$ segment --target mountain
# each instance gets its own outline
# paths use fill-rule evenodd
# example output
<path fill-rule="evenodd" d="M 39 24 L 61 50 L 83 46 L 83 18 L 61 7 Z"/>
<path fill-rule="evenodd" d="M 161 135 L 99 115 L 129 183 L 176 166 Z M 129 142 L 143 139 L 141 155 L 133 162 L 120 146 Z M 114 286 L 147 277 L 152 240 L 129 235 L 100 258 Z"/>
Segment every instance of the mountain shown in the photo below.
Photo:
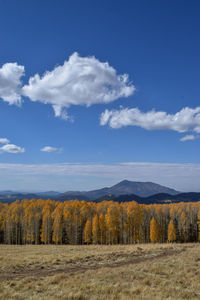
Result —
<path fill-rule="evenodd" d="M 8 190 L 4 190 L 6 191 L 0 191 L 0 196 L 3 196 L 15 194 L 19 193 L 14 191 Z"/>
<path fill-rule="evenodd" d="M 0 192 L 0 202 L 5 203 L 10 203 L 16 201 L 16 200 L 29 199 L 35 198 L 36 199 L 40 198 L 37 194 L 33 194 L 29 193 L 28 194 L 20 193 L 16 193 L 10 192 L 12 193 L 2 194 Z"/>
<path fill-rule="evenodd" d="M 36 194 L 42 197 L 56 197 L 60 195 L 61 193 L 60 192 L 52 191 L 48 191 L 44 192 L 39 192 Z"/>
<path fill-rule="evenodd" d="M 55 200 L 55 198 L 62 194 L 54 191 L 34 193 L 17 192 L 11 191 L 0 191 L 0 202 L 5 203 L 9 203 L 13 202 L 17 200 L 28 199 L 37 199 L 41 198 L 46 199 L 51 199 Z"/>
<path fill-rule="evenodd" d="M 95 202 L 108 201 L 112 201 L 121 203 L 122 202 L 128 202 L 135 201 L 140 204 L 165 204 L 170 203 L 189 202 L 196 202 L 200 201 L 200 193 L 188 192 L 190 193 L 181 193 L 174 195 L 167 194 L 163 193 L 157 194 L 147 197 L 141 197 L 137 195 L 132 194 L 130 195 L 123 195 L 117 196 L 111 195 L 107 195 L 94 200 Z"/>
<path fill-rule="evenodd" d="M 115 195 L 113 196 L 124 195 L 133 194 L 137 195 L 141 197 L 146 197 L 159 193 L 166 193 L 171 195 L 175 195 L 179 193 L 179 192 L 175 190 L 155 183 L 149 182 L 139 182 L 124 180 L 119 183 L 113 186 L 91 191 L 86 192 L 70 191 L 63 194 L 57 197 L 58 200 L 61 196 L 61 198 L 64 199 L 64 197 L 73 199 L 77 198 L 78 199 L 81 197 L 85 197 L 85 199 L 94 200 L 98 198 L 102 197 L 106 195 Z"/>
<path fill-rule="evenodd" d="M 175 195 L 179 193 L 179 192 L 173 189 L 151 182 L 139 182 L 124 180 L 119 183 L 109 188 L 109 194 L 118 195 L 131 194 L 135 194 L 142 197 L 146 197 L 154 194 L 161 193 L 169 193 L 167 194 Z"/>
<path fill-rule="evenodd" d="M 112 201 L 121 203 L 122 202 L 126 202 L 135 201 L 140 204 L 164 204 L 168 203 L 191 202 L 195 202 L 200 201 L 200 193 L 196 193 L 190 192 L 192 193 L 181 193 L 174 195 L 172 195 L 164 193 L 157 194 L 146 197 L 141 197 L 137 195 L 133 194 L 119 195 L 111 195 L 111 194 L 103 196 L 94 200 L 91 200 L 85 196 L 79 195 L 81 194 L 74 195 L 74 197 L 70 196 L 59 196 L 59 198 L 55 198 L 54 200 L 61 201 L 61 202 L 70 200 L 75 199 L 89 201 L 93 201 L 97 203 L 103 201 Z M 7 197 L 3 196 L 5 197 L 0 196 L 0 202 L 5 203 L 10 203 L 16 201 L 14 200 L 30 199 L 34 198 L 36 199 L 40 198 L 38 195 L 34 194 L 13 194 L 11 195 L 7 195 Z M 50 197 L 48 197 L 43 197 L 43 199 L 46 199 Z"/>
<path fill-rule="evenodd" d="M 0 191 L 0 202 L 6 202 L 10 203 L 18 199 L 29 199 L 33 198 L 37 199 L 40 198 L 47 199 L 49 198 L 53 200 L 62 201 L 66 201 L 74 199 L 89 201 L 92 201 L 106 196 L 112 195 L 112 197 L 116 196 L 131 195 L 136 195 L 133 197 L 148 197 L 159 193 L 163 193 L 171 195 L 175 195 L 179 193 L 179 192 L 175 190 L 155 183 L 149 182 L 138 182 L 132 181 L 124 180 L 119 183 L 110 187 L 103 187 L 105 188 L 89 191 L 70 191 L 63 193 L 52 191 L 43 192 L 35 193 L 22 193 L 10 191 Z"/>

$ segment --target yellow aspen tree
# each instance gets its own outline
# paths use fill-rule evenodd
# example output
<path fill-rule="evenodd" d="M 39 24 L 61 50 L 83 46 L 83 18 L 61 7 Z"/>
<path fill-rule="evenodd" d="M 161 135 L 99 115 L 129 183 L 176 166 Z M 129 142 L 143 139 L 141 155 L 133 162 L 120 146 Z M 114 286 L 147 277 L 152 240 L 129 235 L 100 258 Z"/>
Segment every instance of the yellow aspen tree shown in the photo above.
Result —
<path fill-rule="evenodd" d="M 200 243 L 200 210 L 199 208 L 198 215 L 198 219 L 197 223 L 198 229 L 198 240 Z"/>
<path fill-rule="evenodd" d="M 109 244 L 116 244 L 118 241 L 120 229 L 119 226 L 119 212 L 118 205 L 116 204 L 111 204 L 111 205 L 108 209 L 105 217 L 106 225 L 108 240 Z"/>
<path fill-rule="evenodd" d="M 119 243 L 122 244 L 126 243 L 127 236 L 126 231 L 127 217 L 127 213 L 125 208 L 124 210 L 124 203 L 120 203 L 119 208 Z"/>
<path fill-rule="evenodd" d="M 176 229 L 172 220 L 170 220 L 168 227 L 168 240 L 169 242 L 173 242 L 176 241 Z"/>
<path fill-rule="evenodd" d="M 94 244 L 98 244 L 100 241 L 100 231 L 99 222 L 99 218 L 97 214 L 93 217 L 92 224 L 92 236 L 93 242 Z"/>
<path fill-rule="evenodd" d="M 81 217 L 80 213 L 81 209 L 81 201 L 76 200 L 72 202 L 73 219 L 73 229 L 74 243 L 76 244 L 80 244 L 81 242 L 81 228 L 82 226 L 81 221 Z"/>
<path fill-rule="evenodd" d="M 0 230 L 3 230 L 4 216 L 4 206 L 1 202 L 0 204 Z"/>
<path fill-rule="evenodd" d="M 25 238 L 28 243 L 33 243 L 35 242 L 34 231 L 33 225 L 34 221 L 33 204 L 34 206 L 33 200 L 34 199 L 32 199 L 29 204 L 25 209 L 25 214 L 26 230 L 26 234 Z"/>
<path fill-rule="evenodd" d="M 140 242 L 142 238 L 141 230 L 141 226 L 143 221 L 143 213 L 142 208 L 139 204 L 135 202 L 131 202 L 127 207 L 127 221 L 128 237 L 129 243 L 133 243 Z"/>
<path fill-rule="evenodd" d="M 35 200 L 37 199 L 31 199 L 30 201 L 30 205 L 26 207 L 25 212 L 25 218 L 27 225 L 26 239 L 30 242 L 32 243 L 39 244 L 40 242 L 40 230 L 42 215 L 42 211 L 43 201 L 45 201 L 41 199 Z"/>
<path fill-rule="evenodd" d="M 12 229 L 11 216 L 11 212 L 10 205 L 9 205 L 5 213 L 4 226 L 4 233 L 5 239 L 4 237 L 5 243 L 10 244 L 14 243 L 13 242 L 12 235 Z"/>
<path fill-rule="evenodd" d="M 159 241 L 159 231 L 158 224 L 155 219 L 154 216 L 151 220 L 150 225 L 150 238 L 151 242 L 155 243 Z"/>
<path fill-rule="evenodd" d="M 13 204 L 12 208 L 12 212 L 11 216 L 13 225 L 14 235 L 15 240 L 15 244 L 22 244 L 23 238 L 23 226 L 24 212 L 23 207 L 19 200 L 16 200 Z"/>
<path fill-rule="evenodd" d="M 183 242 L 188 242 L 189 240 L 189 232 L 188 228 L 189 229 L 187 217 L 185 211 L 183 211 L 180 216 L 180 225 L 181 231 L 180 229 L 181 233 L 181 238 Z"/>
<path fill-rule="evenodd" d="M 194 203 L 165 204 L 161 205 L 140 205 L 133 201 L 119 204 L 111 201 L 104 201 L 100 203 L 88 203 L 85 201 L 68 201 L 61 203 L 57 201 L 38 199 L 25 199 L 21 201 L 16 201 L 10 204 L 6 204 L 0 203 L 0 243 L 15 244 L 36 243 L 64 243 L 68 244 L 99 243 L 103 244 L 130 243 L 136 243 L 141 241 L 148 242 L 163 242 L 167 241 L 190 242 L 200 241 L 200 202 Z"/>
<path fill-rule="evenodd" d="M 105 217 L 102 213 L 99 218 L 99 222 L 100 234 L 100 242 L 101 244 L 105 244 L 106 242 L 106 228 Z"/>
<path fill-rule="evenodd" d="M 63 205 L 60 203 L 56 208 L 53 213 L 52 215 L 53 219 L 53 224 L 52 228 L 53 230 L 53 234 L 52 239 L 54 243 L 59 244 L 57 243 L 62 243 L 63 224 L 63 215 L 62 211 L 63 209 Z"/>
<path fill-rule="evenodd" d="M 66 239 L 67 243 L 72 244 L 76 243 L 74 241 L 73 223 L 73 214 L 70 203 L 68 202 L 67 201 L 64 205 L 63 213 L 64 221 L 64 229 L 66 233 Z"/>
<path fill-rule="evenodd" d="M 168 225 L 165 219 L 164 208 L 163 204 L 159 205 L 155 205 L 156 216 L 156 220 L 158 224 L 159 232 L 159 238 L 160 242 L 165 242 L 167 239 L 167 233 Z"/>
<path fill-rule="evenodd" d="M 5 219 L 6 205 L 1 203 L 0 204 L 0 243 L 3 243 L 4 241 L 4 237 L 5 223 Z"/>
<path fill-rule="evenodd" d="M 30 203 L 29 201 L 31 200 L 25 199 L 21 201 L 23 209 L 23 244 L 27 244 L 28 242 L 27 238 L 28 234 L 28 220 L 26 212 L 27 211 L 27 207 L 28 207 Z"/>
<path fill-rule="evenodd" d="M 83 244 L 84 242 L 84 236 L 83 232 L 84 230 L 84 226 L 89 218 L 92 222 L 92 220 L 95 213 L 95 207 L 93 207 L 97 204 L 90 202 L 92 203 L 88 203 L 84 201 L 81 201 L 80 214 L 79 221 L 80 225 L 79 226 L 79 243 Z"/>
<path fill-rule="evenodd" d="M 45 243 L 45 244 L 49 244 L 51 242 L 52 228 L 52 216 L 51 218 L 52 211 L 51 207 L 48 203 L 43 207 L 42 214 L 43 215 L 42 220 L 41 237 L 41 241 Z"/>
<path fill-rule="evenodd" d="M 90 220 L 88 219 L 86 222 L 84 229 L 84 242 L 88 244 L 91 244 L 92 242 L 92 225 Z"/>

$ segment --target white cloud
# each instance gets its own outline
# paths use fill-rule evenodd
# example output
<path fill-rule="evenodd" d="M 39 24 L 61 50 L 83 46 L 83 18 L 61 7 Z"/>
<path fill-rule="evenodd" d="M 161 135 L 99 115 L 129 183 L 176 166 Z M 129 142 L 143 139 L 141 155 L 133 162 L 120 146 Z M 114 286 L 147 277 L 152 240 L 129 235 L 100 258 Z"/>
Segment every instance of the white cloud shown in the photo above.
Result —
<path fill-rule="evenodd" d="M 197 139 L 197 136 L 191 135 L 186 135 L 179 140 L 182 142 L 183 142 L 191 140 Z"/>
<path fill-rule="evenodd" d="M 73 53 L 69 58 L 69 60 L 64 62 L 63 66 L 57 66 L 51 71 L 47 71 L 41 78 L 39 74 L 36 74 L 29 79 L 29 84 L 23 87 L 23 95 L 28 97 L 33 101 L 39 101 L 43 103 L 52 105 L 56 117 L 60 117 L 67 119 L 68 117 L 65 109 L 73 105 L 83 105 L 88 106 L 99 103 L 109 103 L 121 97 L 127 97 L 134 93 L 135 87 L 129 82 L 127 74 L 121 75 L 117 75 L 116 70 L 107 63 L 100 62 L 99 60 L 94 57 L 80 57 L 77 53 Z"/>
<path fill-rule="evenodd" d="M 12 144 L 7 144 L 1 147 L 0 148 L 0 153 L 4 152 L 18 154 L 16 153 L 21 153 L 25 152 L 25 149 L 19 146 Z"/>
<path fill-rule="evenodd" d="M 58 148 L 49 146 L 46 146 L 42 148 L 41 147 L 40 151 L 45 152 L 59 152 L 59 154 L 62 150 L 62 148 Z"/>
<path fill-rule="evenodd" d="M 24 66 L 21 66 L 16 63 L 5 63 L 0 70 L 0 98 L 7 102 L 11 105 L 13 104 L 18 105 L 20 105 L 22 100 L 21 95 L 21 78 L 24 74 Z"/>
<path fill-rule="evenodd" d="M 6 138 L 0 138 L 0 144 L 9 144 L 10 141 Z"/>
<path fill-rule="evenodd" d="M 200 133 L 200 107 L 197 107 L 194 109 L 186 107 L 174 114 L 168 114 L 163 111 L 154 111 L 154 110 L 146 112 L 142 112 L 137 108 L 122 108 L 119 110 L 110 110 L 110 111 L 106 109 L 101 115 L 100 119 L 100 123 L 102 126 L 107 124 L 113 128 L 120 128 L 126 126 L 137 126 L 143 128 L 147 130 L 173 130 L 179 132 L 183 132 L 192 131 Z"/>

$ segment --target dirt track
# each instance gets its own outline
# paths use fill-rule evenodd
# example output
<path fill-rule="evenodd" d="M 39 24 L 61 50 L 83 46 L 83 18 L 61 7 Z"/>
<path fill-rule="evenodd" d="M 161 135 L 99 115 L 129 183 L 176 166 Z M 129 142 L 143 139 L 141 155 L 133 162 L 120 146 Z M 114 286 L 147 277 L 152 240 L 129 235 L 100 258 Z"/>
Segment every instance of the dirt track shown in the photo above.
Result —
<path fill-rule="evenodd" d="M 179 250 L 175 250 L 170 248 L 167 248 L 155 254 L 155 253 L 148 254 L 144 252 L 144 254 L 138 247 L 138 252 L 126 254 L 121 252 L 117 253 L 113 253 L 113 257 L 111 259 L 111 263 L 99 260 L 94 260 L 94 256 L 87 257 L 87 260 L 80 261 L 80 265 L 79 263 L 78 267 L 76 263 L 70 263 L 64 267 L 60 268 L 55 268 L 52 264 L 52 268 L 47 267 L 43 266 L 37 267 L 33 269 L 28 269 L 6 272 L 0 272 L 0 281 L 14 280 L 18 280 L 23 278 L 32 277 L 36 277 L 38 278 L 48 276 L 53 276 L 53 275 L 69 273 L 71 274 L 79 272 L 84 272 L 90 270 L 96 270 L 102 268 L 116 268 L 122 266 L 133 264 L 138 264 L 146 261 L 150 261 L 159 259 L 175 255 L 177 255 L 186 250 L 184 247 Z M 85 266 L 85 261 L 87 263 Z"/>

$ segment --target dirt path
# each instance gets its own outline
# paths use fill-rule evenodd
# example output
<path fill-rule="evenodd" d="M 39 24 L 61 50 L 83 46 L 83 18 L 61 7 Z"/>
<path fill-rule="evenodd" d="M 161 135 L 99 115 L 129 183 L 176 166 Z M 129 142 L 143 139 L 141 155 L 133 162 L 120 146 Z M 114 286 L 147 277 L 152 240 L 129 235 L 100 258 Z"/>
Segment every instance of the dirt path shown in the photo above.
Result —
<path fill-rule="evenodd" d="M 32 277 L 38 278 L 47 276 L 51 276 L 64 273 L 69 273 L 71 274 L 79 272 L 84 272 L 90 270 L 96 270 L 102 268 L 116 268 L 122 266 L 133 264 L 136 264 L 147 261 L 151 261 L 167 257 L 174 255 L 177 255 L 186 250 L 187 249 L 183 248 L 179 250 L 170 249 L 166 249 L 161 252 L 158 254 L 149 254 L 148 256 L 144 256 L 147 255 L 145 252 L 137 255 L 130 259 L 130 255 L 127 255 L 127 260 L 119 261 L 120 262 L 105 263 L 101 263 L 93 265 L 78 265 L 80 266 L 74 265 L 66 266 L 62 268 L 56 268 L 48 269 L 42 266 L 31 270 L 27 269 L 28 270 L 15 271 L 0 273 L 0 281 L 15 280 L 19 280 L 23 278 Z M 123 256 L 125 256 L 124 253 Z"/>

